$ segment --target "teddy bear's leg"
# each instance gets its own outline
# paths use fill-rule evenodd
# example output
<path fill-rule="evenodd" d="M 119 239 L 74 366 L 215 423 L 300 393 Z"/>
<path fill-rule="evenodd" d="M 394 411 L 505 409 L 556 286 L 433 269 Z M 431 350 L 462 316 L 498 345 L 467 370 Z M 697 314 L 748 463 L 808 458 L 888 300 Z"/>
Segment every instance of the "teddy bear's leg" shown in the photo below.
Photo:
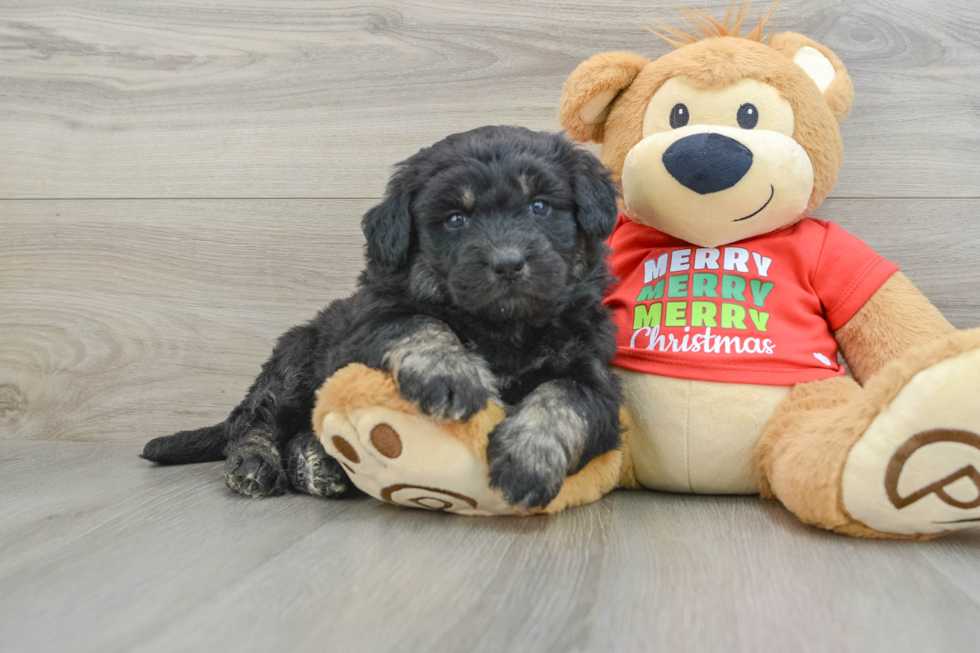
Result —
<path fill-rule="evenodd" d="M 861 430 L 857 424 L 843 425 L 861 392 L 860 386 L 848 376 L 797 385 L 779 406 L 767 424 L 757 445 L 755 459 L 762 497 L 775 497 L 806 523 L 833 530 L 840 530 L 852 523 L 839 502 L 839 487 L 843 464 L 849 450 L 860 436 Z"/>
<path fill-rule="evenodd" d="M 862 388 L 849 378 L 838 378 L 798 385 L 770 419 L 758 444 L 756 462 L 763 496 L 776 496 L 805 522 L 855 536 L 909 539 L 925 539 L 955 529 L 980 524 L 980 370 L 980 330 L 958 332 L 912 351 L 882 368 Z"/>
<path fill-rule="evenodd" d="M 622 449 L 616 449 L 596 457 L 577 473 L 566 478 L 558 495 L 546 507 L 531 512 L 555 513 L 569 507 L 592 503 L 619 486 L 624 472 L 624 465 L 628 460 Z"/>
<path fill-rule="evenodd" d="M 498 490 L 490 487 L 486 451 L 490 432 L 505 416 L 504 407 L 493 401 L 468 421 L 435 419 L 423 414 L 416 405 L 402 398 L 389 374 L 353 363 L 334 374 L 318 391 L 313 423 L 324 450 L 342 465 L 353 485 L 370 495 L 388 502 L 410 507 L 472 515 L 548 513 L 594 501 L 615 487 L 621 474 L 622 454 L 618 449 L 597 457 L 576 474 L 566 479 L 557 497 L 545 507 L 528 512 L 509 505 Z"/>

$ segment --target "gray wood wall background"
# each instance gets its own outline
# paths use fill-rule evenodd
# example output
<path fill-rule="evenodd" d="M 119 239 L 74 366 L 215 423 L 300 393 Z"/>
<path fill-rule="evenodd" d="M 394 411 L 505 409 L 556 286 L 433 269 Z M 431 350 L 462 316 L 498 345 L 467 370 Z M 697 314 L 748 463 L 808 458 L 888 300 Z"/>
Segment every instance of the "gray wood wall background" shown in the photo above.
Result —
<path fill-rule="evenodd" d="M 672 0 L 598 2 L 581 0 L 390 1 L 242 0 L 94 0 L 86 1 L 4 0 L 0 5 L 0 439 L 132 441 L 221 420 L 246 389 L 279 333 L 351 290 L 362 261 L 359 215 L 379 197 L 391 164 L 451 132 L 500 122 L 553 130 L 563 80 L 580 61 L 599 51 L 629 49 L 655 58 L 669 49 L 641 26 L 677 20 Z M 784 0 L 776 15 L 776 29 L 801 31 L 833 48 L 848 66 L 858 90 L 853 115 L 843 128 L 847 157 L 837 190 L 816 215 L 840 223 L 900 265 L 958 327 L 980 326 L 980 219 L 980 4 L 973 0 Z M 728 0 L 692 3 L 723 16 Z"/>

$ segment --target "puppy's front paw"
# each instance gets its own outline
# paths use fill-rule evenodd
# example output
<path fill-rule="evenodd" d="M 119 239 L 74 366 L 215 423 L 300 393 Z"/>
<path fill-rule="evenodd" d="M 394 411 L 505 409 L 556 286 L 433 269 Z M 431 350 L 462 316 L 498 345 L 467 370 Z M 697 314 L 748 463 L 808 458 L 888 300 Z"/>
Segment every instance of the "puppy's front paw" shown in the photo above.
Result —
<path fill-rule="evenodd" d="M 468 352 L 453 332 L 440 323 L 433 322 L 425 325 L 392 345 L 385 358 L 386 365 L 397 383 L 400 394 L 408 400 L 417 403 L 423 414 L 447 420 L 460 419 L 466 421 L 485 407 L 494 390 L 494 378 L 485 361 L 477 355 Z"/>
<path fill-rule="evenodd" d="M 424 414 L 446 420 L 459 419 L 467 421 L 486 406 L 491 392 L 484 386 L 478 365 L 465 356 L 446 356 L 436 361 L 411 361 L 401 367 L 396 378 L 400 394 L 408 400 L 416 403 Z"/>
<path fill-rule="evenodd" d="M 518 413 L 500 423 L 490 435 L 487 453 L 490 470 L 490 485 L 502 491 L 508 503 L 528 509 L 547 506 L 558 494 L 564 481 L 568 467 L 568 458 L 563 448 L 556 439 L 541 431 L 542 425 L 531 424 Z"/>
<path fill-rule="evenodd" d="M 246 435 L 241 442 L 237 443 L 229 452 L 225 464 L 225 476 L 228 487 L 242 495 L 252 497 L 272 496 L 284 494 L 287 487 L 287 479 L 278 450 L 274 444 L 261 436 Z"/>

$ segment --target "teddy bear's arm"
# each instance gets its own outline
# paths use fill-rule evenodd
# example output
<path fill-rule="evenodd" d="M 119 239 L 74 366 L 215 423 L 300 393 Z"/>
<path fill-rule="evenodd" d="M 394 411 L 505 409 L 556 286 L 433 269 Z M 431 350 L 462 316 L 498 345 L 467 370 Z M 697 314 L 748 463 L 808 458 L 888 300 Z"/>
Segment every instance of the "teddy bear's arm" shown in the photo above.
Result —
<path fill-rule="evenodd" d="M 885 364 L 903 354 L 910 349 L 954 332 L 954 328 L 904 274 L 896 272 L 881 286 L 861 309 L 835 333 L 841 351 L 854 378 L 862 384 Z"/>

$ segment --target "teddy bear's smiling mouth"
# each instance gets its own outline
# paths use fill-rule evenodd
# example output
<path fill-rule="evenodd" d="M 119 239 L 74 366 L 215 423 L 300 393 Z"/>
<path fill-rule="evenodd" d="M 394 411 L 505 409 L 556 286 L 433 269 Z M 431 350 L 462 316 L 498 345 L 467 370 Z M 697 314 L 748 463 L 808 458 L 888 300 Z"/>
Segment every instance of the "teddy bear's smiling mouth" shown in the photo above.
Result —
<path fill-rule="evenodd" d="M 771 185 L 771 193 L 770 197 L 763 206 L 756 211 L 749 215 L 745 217 L 738 219 L 732 221 L 734 222 L 738 222 L 746 220 L 751 218 L 757 215 L 767 207 L 771 202 L 774 196 L 774 187 L 775 186 Z"/>

